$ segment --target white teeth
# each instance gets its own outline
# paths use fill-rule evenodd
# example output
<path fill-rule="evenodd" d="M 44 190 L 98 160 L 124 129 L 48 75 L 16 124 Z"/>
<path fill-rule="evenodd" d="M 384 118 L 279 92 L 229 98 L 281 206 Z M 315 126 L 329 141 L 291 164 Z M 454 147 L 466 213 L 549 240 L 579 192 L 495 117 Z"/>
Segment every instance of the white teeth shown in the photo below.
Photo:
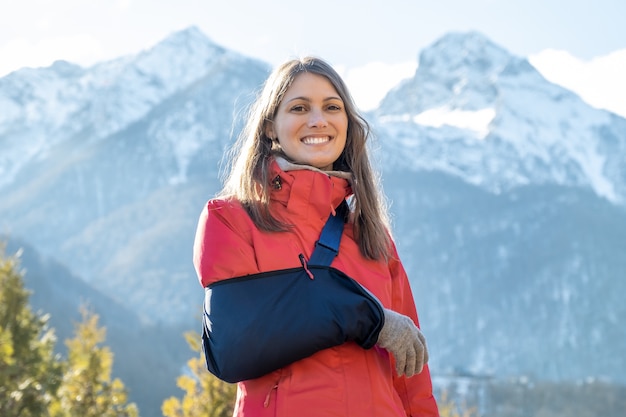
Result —
<path fill-rule="evenodd" d="M 327 136 L 323 136 L 325 137 L 307 137 L 302 140 L 303 143 L 306 144 L 318 144 L 326 142 L 330 140 L 331 139 Z"/>

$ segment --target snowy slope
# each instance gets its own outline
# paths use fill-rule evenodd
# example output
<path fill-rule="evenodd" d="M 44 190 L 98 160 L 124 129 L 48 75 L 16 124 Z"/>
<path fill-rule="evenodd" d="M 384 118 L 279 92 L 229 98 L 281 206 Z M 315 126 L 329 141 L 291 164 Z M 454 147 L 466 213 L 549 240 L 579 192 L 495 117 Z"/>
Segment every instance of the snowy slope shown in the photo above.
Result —
<path fill-rule="evenodd" d="M 25 90 L 39 91 L 39 95 L 19 108 L 17 99 L 10 101 L 20 110 L 3 122 L 2 155 L 5 173 L 0 191 L 0 228 L 5 232 L 36 243 L 37 250 L 66 264 L 80 277 L 115 299 L 134 303 L 146 315 L 146 305 L 159 305 L 150 320 L 174 322 L 187 315 L 194 306 L 183 301 L 196 292 L 198 285 L 190 262 L 180 261 L 189 257 L 195 224 L 203 202 L 219 187 L 218 173 L 220 160 L 240 122 L 240 114 L 270 70 L 266 64 L 240 55 L 215 45 L 198 30 L 192 28 L 175 34 L 145 52 L 84 69 L 73 67 L 63 73 L 53 68 L 14 73 L 0 81 L 11 86 L 21 86 L 20 95 L 10 88 L 0 90 L 3 97 L 25 97 Z M 69 85 L 76 94 L 66 102 L 63 113 L 55 111 L 57 95 Z M 36 120 L 21 129 L 29 105 L 38 103 Z M 146 295 L 141 287 L 149 275 L 153 290 Z M 171 291 L 173 282 L 179 284 L 179 290 L 163 299 L 165 293 Z M 25 146 L 31 146 L 32 152 L 24 155 Z M 54 129 L 49 128 L 49 120 L 54 120 Z"/>
<path fill-rule="evenodd" d="M 238 55 L 215 44 L 196 28 L 192 27 L 172 35 L 157 45 L 136 55 L 124 57 L 85 69 L 69 63 L 60 61 L 46 69 L 23 69 L 12 73 L 0 79 L 0 145 L 3 150 L 0 160 L 0 187 L 10 182 L 24 165 L 35 158 L 45 158 L 49 149 L 75 137 L 82 137 L 82 145 L 110 136 L 139 120 L 167 98 L 189 86 L 212 71 L 219 71 L 224 60 Z M 182 158 L 186 151 L 182 149 L 178 152 Z"/>
<path fill-rule="evenodd" d="M 513 56 L 478 33 L 447 35 L 422 52 L 416 74 L 390 91 L 376 112 L 378 134 L 391 149 L 401 148 L 389 158 L 410 169 L 447 172 L 493 192 L 498 192 L 529 184 L 553 184 L 587 187 L 613 203 L 625 204 L 626 198 L 626 120 L 609 112 L 592 108 L 573 93 L 545 80 L 525 59 Z"/>

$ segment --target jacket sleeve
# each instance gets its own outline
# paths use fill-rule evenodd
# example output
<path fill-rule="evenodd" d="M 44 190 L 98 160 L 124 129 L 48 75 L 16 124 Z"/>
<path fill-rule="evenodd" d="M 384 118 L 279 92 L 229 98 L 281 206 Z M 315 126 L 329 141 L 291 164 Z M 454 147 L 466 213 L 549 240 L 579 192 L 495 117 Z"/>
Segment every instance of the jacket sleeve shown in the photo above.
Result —
<path fill-rule="evenodd" d="M 410 378 L 394 376 L 394 385 L 403 402 L 407 416 L 412 417 L 439 417 L 438 408 L 432 390 L 432 383 L 428 365 L 425 365 L 422 372 Z M 393 248 L 393 254 L 390 260 L 389 265 L 393 283 L 392 292 L 392 309 L 400 313 L 408 316 L 420 327 L 413 295 L 405 269 L 399 259 L 395 246 Z"/>
<path fill-rule="evenodd" d="M 210 284 L 219 280 L 251 274 L 259 272 L 249 231 L 249 224 L 247 215 L 243 209 L 235 203 L 223 200 L 210 200 L 200 214 L 195 237 L 193 251 L 193 261 L 196 272 L 202 286 L 206 287 Z"/>

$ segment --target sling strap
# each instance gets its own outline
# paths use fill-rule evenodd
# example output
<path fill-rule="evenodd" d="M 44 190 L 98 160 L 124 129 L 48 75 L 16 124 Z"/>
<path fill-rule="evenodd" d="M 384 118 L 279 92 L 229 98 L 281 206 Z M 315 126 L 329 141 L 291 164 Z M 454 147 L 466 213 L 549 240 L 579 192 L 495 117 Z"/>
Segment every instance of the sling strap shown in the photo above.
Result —
<path fill-rule="evenodd" d="M 314 279 L 308 279 L 302 268 L 296 267 L 226 279 L 211 283 L 205 290 L 202 341 L 207 367 L 216 377 L 231 383 L 260 377 L 320 351 L 352 340 L 366 350 L 374 346 L 384 323 L 383 307 L 373 295 L 355 280 L 341 271 L 330 266 L 339 249 L 339 245 L 348 208 L 345 200 L 336 210 L 335 216 L 330 216 L 316 244 L 308 266 L 315 274 Z M 303 268 L 310 273 L 304 263 Z"/>
<path fill-rule="evenodd" d="M 346 214 L 349 209 L 345 199 L 335 211 L 335 215 L 330 215 L 322 231 L 319 239 L 316 243 L 313 253 L 307 265 L 324 266 L 330 266 L 335 257 L 337 256 L 344 226 Z"/>

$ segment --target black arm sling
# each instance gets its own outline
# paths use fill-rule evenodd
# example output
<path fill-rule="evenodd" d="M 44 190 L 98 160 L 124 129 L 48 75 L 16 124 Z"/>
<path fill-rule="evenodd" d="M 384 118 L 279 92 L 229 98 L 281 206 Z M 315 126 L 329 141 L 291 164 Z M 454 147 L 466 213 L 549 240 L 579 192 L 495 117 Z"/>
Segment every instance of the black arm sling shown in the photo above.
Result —
<path fill-rule="evenodd" d="M 331 214 L 323 229 L 310 260 L 306 263 L 301 255 L 302 267 L 265 272 L 217 281 L 205 288 L 202 342 L 208 370 L 220 379 L 230 383 L 259 377 L 323 350 L 352 340 L 367 350 L 376 343 L 384 321 L 383 310 L 379 301 L 356 281 L 342 272 L 330 266 L 338 252 L 348 204 L 344 201 L 338 208 L 335 217 Z"/>

